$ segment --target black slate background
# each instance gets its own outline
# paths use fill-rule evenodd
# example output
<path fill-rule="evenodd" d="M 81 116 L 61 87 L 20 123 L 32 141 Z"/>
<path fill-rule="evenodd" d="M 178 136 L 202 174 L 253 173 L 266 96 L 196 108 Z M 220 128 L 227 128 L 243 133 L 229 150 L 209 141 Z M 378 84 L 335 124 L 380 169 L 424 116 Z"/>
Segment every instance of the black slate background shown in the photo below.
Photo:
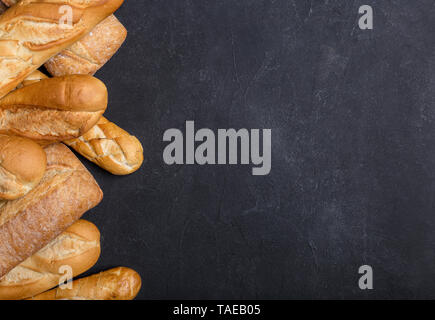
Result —
<path fill-rule="evenodd" d="M 116 14 L 129 30 L 128 39 L 120 51 L 97 75 L 107 84 L 110 93 L 109 118 L 141 139 L 144 145 L 146 162 L 139 172 L 129 177 L 113 177 L 92 164 L 87 164 L 106 193 L 103 204 L 84 216 L 98 225 L 102 233 L 102 255 L 100 261 L 88 274 L 119 265 L 129 266 L 140 272 L 143 282 L 140 299 L 363 298 L 435 298 L 435 5 L 433 0 L 352 0 L 164 0 L 128 0 Z M 165 166 L 162 159 L 164 131 L 170 128 L 184 129 L 185 120 L 195 120 L 197 128 L 272 128 L 273 160 L 271 175 L 264 177 L 251 176 L 251 166 Z M 358 28 L 358 7 L 364 4 L 374 5 L 376 29 L 364 32 Z M 358 267 L 365 264 L 373 266 L 375 291 L 361 291 L 358 287 Z"/>

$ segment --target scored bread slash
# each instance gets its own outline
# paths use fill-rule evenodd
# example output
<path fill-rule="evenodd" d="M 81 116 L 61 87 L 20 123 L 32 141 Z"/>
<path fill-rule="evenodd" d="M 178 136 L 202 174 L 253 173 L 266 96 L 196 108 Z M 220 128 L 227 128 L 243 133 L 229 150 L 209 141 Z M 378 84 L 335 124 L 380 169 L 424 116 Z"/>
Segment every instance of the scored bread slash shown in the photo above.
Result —
<path fill-rule="evenodd" d="M 105 118 L 101 117 L 97 124 L 88 131 L 78 138 L 67 140 L 63 142 L 72 148 L 86 158 L 114 175 L 125 175 L 132 174 L 140 168 L 144 160 L 143 149 L 141 142 L 137 138 Z M 23 81 L 22 86 L 26 86 L 48 77 L 39 71 L 35 71 Z"/>
<path fill-rule="evenodd" d="M 58 143 L 46 147 L 45 151 L 47 155 L 47 170 L 39 185 L 22 198 L 16 200 L 0 202 L 0 277 L 4 276 L 10 270 L 45 246 L 76 221 L 87 211 L 93 208 L 101 202 L 103 193 L 94 178 L 72 152 L 65 145 Z"/>
<path fill-rule="evenodd" d="M 123 267 L 119 267 L 73 281 L 72 284 L 71 289 L 64 289 L 58 288 L 48 291 L 27 300 L 131 300 L 136 297 L 141 287 L 141 277 L 137 272 L 129 268 Z"/>
<path fill-rule="evenodd" d="M 25 86 L 12 92 L 0 100 L 0 123 L 1 121 L 0 133 L 19 135 L 38 141 L 55 142 L 79 137 L 91 129 L 99 120 L 107 107 L 108 92 L 106 87 L 100 80 L 88 75 L 72 75 L 68 76 L 44 79 Z"/>
<path fill-rule="evenodd" d="M 31 73 L 42 65 L 49 59 L 70 46 L 85 36 L 98 24 L 114 12 L 122 4 L 124 0 L 90 0 L 85 2 L 80 0 L 52 0 L 48 2 L 44 0 L 24 0 L 5 11 L 0 17 L 0 99 L 15 88 Z M 71 25 L 66 29 L 61 7 L 67 5 L 71 10 Z"/>
<path fill-rule="evenodd" d="M 116 52 L 125 40 L 127 31 L 112 13 L 122 4 L 122 0 L 0 0 L 10 7 L 0 18 L 0 134 L 12 134 L 31 139 L 43 146 L 47 161 L 46 170 L 40 182 L 23 197 L 9 201 L 0 201 L 0 299 L 65 300 L 130 300 L 136 297 L 141 287 L 141 279 L 138 273 L 131 269 L 122 267 L 113 269 L 71 282 L 69 286 L 48 290 L 65 281 L 65 266 L 73 270 L 67 274 L 70 280 L 89 269 L 98 261 L 100 253 L 100 233 L 93 223 L 77 219 L 101 202 L 103 194 L 96 181 L 74 154 L 62 142 L 68 144 L 90 160 L 114 174 L 123 175 L 136 171 L 143 162 L 143 148 L 139 140 L 101 116 L 107 108 L 107 90 L 103 83 L 92 77 Z M 49 78 L 37 70 L 42 64 L 54 78 Z"/>
<path fill-rule="evenodd" d="M 89 270 L 97 261 L 100 255 L 100 233 L 97 227 L 92 223 L 85 220 L 80 220 L 76 222 L 45 247 L 24 261 L 0 279 L 0 300 L 19 300 L 31 297 L 46 291 L 58 285 L 64 275 L 62 271 L 64 267 L 71 268 L 71 277 L 75 277 Z"/>
<path fill-rule="evenodd" d="M 54 76 L 60 76 L 72 74 L 85 74 L 94 75 L 118 50 L 125 41 L 127 35 L 127 31 L 123 24 L 113 15 L 111 15 L 95 26 L 90 33 L 60 53 L 49 60 L 44 65 L 49 73 Z M 5 5 L 11 6 L 16 4 L 19 0 L 2 0 Z M 0 13 L 2 12 L 0 7 Z"/>
<path fill-rule="evenodd" d="M 105 118 L 103 116 L 98 123 L 89 131 L 79 138 L 71 140 L 63 141 L 69 146 L 89 160 L 106 170 L 115 175 L 128 175 L 138 170 L 142 164 L 144 159 L 143 152 L 143 147 L 138 139 Z"/>

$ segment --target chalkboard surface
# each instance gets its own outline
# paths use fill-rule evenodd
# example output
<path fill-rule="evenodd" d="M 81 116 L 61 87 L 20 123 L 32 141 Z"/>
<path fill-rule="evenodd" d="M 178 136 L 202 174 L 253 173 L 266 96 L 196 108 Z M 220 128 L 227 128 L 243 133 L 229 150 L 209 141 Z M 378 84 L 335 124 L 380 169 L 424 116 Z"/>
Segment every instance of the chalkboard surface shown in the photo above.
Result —
<path fill-rule="evenodd" d="M 84 160 L 106 193 L 102 204 L 84 216 L 98 225 L 102 234 L 102 254 L 99 262 L 88 274 L 121 265 L 135 268 L 144 279 L 139 299 L 168 299 L 421 298 L 435 298 L 435 8 L 433 0 L 358 1 L 276 0 L 196 0 L 128 0 L 116 14 L 129 31 L 128 39 L 119 52 L 97 75 L 109 88 L 110 100 L 107 117 L 139 138 L 145 149 L 145 163 L 139 172 L 127 177 L 115 177 Z M 194 120 L 197 128 L 272 128 L 272 170 L 269 176 L 252 176 L 251 166 L 168 166 L 163 161 L 163 133 L 170 128 L 184 129 L 186 120 Z M 374 12 L 374 30 L 361 30 L 358 26 L 360 5 L 372 5 Z M 374 290 L 360 290 L 358 268 L 369 264 L 374 270 Z"/>

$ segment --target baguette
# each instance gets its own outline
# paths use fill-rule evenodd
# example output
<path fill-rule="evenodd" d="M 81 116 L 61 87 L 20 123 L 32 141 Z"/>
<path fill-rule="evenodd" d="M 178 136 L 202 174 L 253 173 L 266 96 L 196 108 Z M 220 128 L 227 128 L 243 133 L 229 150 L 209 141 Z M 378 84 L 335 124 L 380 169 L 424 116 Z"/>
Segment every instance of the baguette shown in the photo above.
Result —
<path fill-rule="evenodd" d="M 71 46 L 49 60 L 45 63 L 45 67 L 50 74 L 55 77 L 65 76 L 71 74 L 86 74 L 93 75 L 115 54 L 124 42 L 128 32 L 122 24 L 114 15 L 111 15 L 95 26 L 93 30 Z M 2 0 L 8 7 L 12 6 L 18 2 L 17 0 Z"/>
<path fill-rule="evenodd" d="M 45 66 L 47 70 L 51 75 L 56 77 L 73 74 L 85 74 L 94 75 L 118 50 L 126 39 L 127 31 L 125 28 L 113 14 L 99 24 L 87 35 L 79 41 L 46 62 Z"/>
<path fill-rule="evenodd" d="M 130 174 L 138 170 L 142 164 L 144 159 L 143 154 L 143 147 L 138 139 L 105 118 L 103 116 L 96 126 L 79 138 L 72 140 L 65 141 L 66 144 L 89 160 L 95 163 L 104 169 L 116 175 L 125 175 Z"/>
<path fill-rule="evenodd" d="M 30 74 L 37 69 L 49 59 L 85 36 L 99 23 L 109 16 L 122 4 L 123 0 L 49 0 L 23 0 L 4 12 L 0 17 L 0 99 L 12 90 Z M 65 13 L 61 10 L 67 4 L 72 10 L 71 26 L 64 23 Z"/>
<path fill-rule="evenodd" d="M 76 221 L 87 211 L 96 206 L 102 199 L 103 194 L 93 177 L 70 150 L 61 143 L 48 145 L 45 149 L 47 156 L 47 167 L 45 175 L 37 187 L 32 190 L 25 196 L 17 200 L 0 202 L 0 277 L 4 276 L 9 271 L 45 246 Z"/>
<path fill-rule="evenodd" d="M 100 233 L 96 226 L 90 222 L 83 220 L 79 220 L 70 227 L 58 237 L 45 247 L 13 269 L 0 280 L 0 300 L 19 300 L 31 297 L 37 295 L 58 285 L 64 274 L 61 267 L 68 266 L 72 268 L 72 277 L 75 277 L 89 270 L 98 260 L 100 253 Z"/>
<path fill-rule="evenodd" d="M 62 76 L 72 74 L 85 74 L 94 75 L 117 51 L 125 40 L 128 32 L 125 28 L 114 15 L 110 16 L 97 25 L 89 34 L 46 62 L 45 66 L 49 73 L 54 76 Z M 7 6 L 11 6 L 17 3 L 17 0 L 2 0 Z"/>
<path fill-rule="evenodd" d="M 119 267 L 87 277 L 72 282 L 72 289 L 65 289 L 57 288 L 38 295 L 29 300 L 133 300 L 137 295 L 141 286 L 141 279 L 138 273 L 131 269 L 123 267 Z"/>
<path fill-rule="evenodd" d="M 28 139 L 0 134 L 0 200 L 14 200 L 23 196 L 35 187 L 41 181 L 46 169 L 46 155 L 43 149 L 36 143 Z"/>
<path fill-rule="evenodd" d="M 0 133 L 13 134 L 36 140 L 55 142 L 78 137 L 90 130 L 96 124 L 107 108 L 107 89 L 101 81 L 88 75 L 72 75 L 72 76 L 44 79 L 16 90 L 0 100 Z"/>
<path fill-rule="evenodd" d="M 128 175 L 138 170 L 142 164 L 144 159 L 143 152 L 143 147 L 138 139 L 105 118 L 103 116 L 98 123 L 89 131 L 79 138 L 63 141 L 69 146 L 89 160 L 93 162 L 102 168 L 116 175 Z M 36 71 L 22 83 L 24 85 L 31 84 L 38 80 L 47 78 L 47 76 L 38 71 Z"/>

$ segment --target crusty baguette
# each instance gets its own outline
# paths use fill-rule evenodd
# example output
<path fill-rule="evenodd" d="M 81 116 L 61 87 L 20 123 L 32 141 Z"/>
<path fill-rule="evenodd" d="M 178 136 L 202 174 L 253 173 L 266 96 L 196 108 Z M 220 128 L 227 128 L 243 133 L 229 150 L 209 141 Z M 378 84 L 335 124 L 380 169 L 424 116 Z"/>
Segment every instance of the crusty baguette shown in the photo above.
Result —
<path fill-rule="evenodd" d="M 90 130 L 99 120 L 101 116 L 105 111 L 107 106 L 107 89 L 101 81 L 91 76 L 85 75 L 74 75 L 45 79 L 31 84 L 12 92 L 0 100 L 0 133 L 14 134 L 36 140 L 42 140 L 55 142 L 78 137 Z"/>
<path fill-rule="evenodd" d="M 79 138 L 72 140 L 65 141 L 65 143 L 71 147 L 89 160 L 95 163 L 104 169 L 116 175 L 125 175 L 130 174 L 139 169 L 142 164 L 144 159 L 143 154 L 143 147 L 138 139 L 105 118 L 103 116 L 96 126 Z"/>
<path fill-rule="evenodd" d="M 60 76 L 74 74 L 85 74 L 94 75 L 118 50 L 126 39 L 127 31 L 125 28 L 113 14 L 99 24 L 87 35 L 79 41 L 46 62 L 45 66 L 49 73 L 54 76 Z"/>
<path fill-rule="evenodd" d="M 46 155 L 43 149 L 36 143 L 28 139 L 15 136 L 0 134 L 0 200 L 14 200 L 23 196 L 35 187 L 41 181 L 46 169 Z"/>
<path fill-rule="evenodd" d="M 9 271 L 45 246 L 76 221 L 87 211 L 94 207 L 101 201 L 103 194 L 97 183 L 92 176 L 71 151 L 65 145 L 57 143 L 46 147 L 47 161 L 47 170 L 39 185 L 22 198 L 16 200 L 0 202 L 0 277 L 4 276 Z"/>
<path fill-rule="evenodd" d="M 72 289 L 65 289 L 57 288 L 38 295 L 29 300 L 133 300 L 137 295 L 141 286 L 141 279 L 138 273 L 131 269 L 123 267 L 119 267 L 87 277 L 73 281 L 72 284 Z"/>
<path fill-rule="evenodd" d="M 62 267 L 67 266 L 71 268 L 73 278 L 89 270 L 98 260 L 100 253 L 100 233 L 96 226 L 90 222 L 83 220 L 79 220 L 71 226 L 45 247 L 13 269 L 0 280 L 0 300 L 20 300 L 34 296 L 46 291 L 58 285 L 60 281 L 65 275 Z"/>
<path fill-rule="evenodd" d="M 0 17 L 0 97 L 4 96 L 12 90 L 31 73 L 51 58 L 85 36 L 99 23 L 109 16 L 122 4 L 123 0 L 49 0 L 23 0 L 4 12 Z M 66 25 L 64 20 L 65 12 L 60 9 L 67 4 L 72 10 L 71 26 Z"/>
<path fill-rule="evenodd" d="M 144 159 L 143 152 L 143 147 L 138 139 L 105 118 L 101 117 L 100 121 L 89 131 L 79 138 L 64 141 L 64 142 L 89 160 L 115 175 L 128 175 L 138 170 L 142 164 Z M 38 71 L 36 71 L 24 81 L 23 85 L 31 84 L 38 80 L 47 78 L 47 76 Z"/>
<path fill-rule="evenodd" d="M 125 28 L 114 15 L 111 15 L 96 26 L 89 34 L 46 62 L 45 66 L 49 73 L 54 76 L 60 76 L 72 74 L 87 74 L 92 75 L 102 67 L 117 51 L 125 40 L 128 32 Z M 11 6 L 17 3 L 17 0 L 2 0 L 7 6 Z"/>

